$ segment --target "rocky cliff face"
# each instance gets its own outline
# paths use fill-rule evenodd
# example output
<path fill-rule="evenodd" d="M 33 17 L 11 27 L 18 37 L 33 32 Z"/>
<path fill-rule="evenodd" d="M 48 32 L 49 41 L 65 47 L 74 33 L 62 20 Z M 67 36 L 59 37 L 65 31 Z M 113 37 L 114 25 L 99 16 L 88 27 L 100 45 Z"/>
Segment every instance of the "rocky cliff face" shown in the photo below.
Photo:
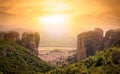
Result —
<path fill-rule="evenodd" d="M 5 33 L 5 38 L 4 36 L 5 40 L 13 42 L 17 42 L 16 43 L 20 40 L 19 36 L 20 38 L 20 34 L 19 33 L 14 31 L 9 31 L 11 32 Z"/>
<path fill-rule="evenodd" d="M 112 46 L 116 46 L 120 47 L 120 29 L 115 29 L 117 30 L 108 30 L 106 33 L 105 37 L 104 38 L 104 43 L 103 41 L 104 45 L 104 48 L 108 48 Z"/>
<path fill-rule="evenodd" d="M 25 47 L 30 49 L 35 55 L 38 55 L 38 50 L 40 38 L 39 33 L 35 32 L 34 33 L 30 32 L 26 33 L 28 32 L 25 32 L 22 34 L 21 45 L 25 46 Z"/>
<path fill-rule="evenodd" d="M 90 31 L 81 33 L 78 37 L 77 48 L 77 59 L 80 60 L 81 60 L 91 55 L 92 55 L 97 51 L 102 49 L 106 49 L 110 47 L 115 46 L 120 47 L 120 29 L 112 30 L 108 30 L 105 35 L 105 37 L 103 37 L 103 30 L 98 28 L 97 27 L 94 31 Z"/>
<path fill-rule="evenodd" d="M 24 32 L 22 35 L 21 41 L 20 39 L 20 34 L 19 33 L 14 31 L 9 31 L 11 32 L 0 32 L 0 40 L 4 40 L 12 42 L 18 43 L 27 48 L 31 50 L 32 51 L 34 55 L 38 56 L 38 49 L 39 45 L 40 37 L 39 33 L 35 32 Z"/>
<path fill-rule="evenodd" d="M 11 32 L 0 32 L 0 40 L 4 40 L 14 42 L 18 43 L 17 42 L 21 39 L 18 37 L 20 37 L 19 33 L 14 31 L 9 31 Z"/>
<path fill-rule="evenodd" d="M 77 48 L 77 59 L 79 60 L 84 59 L 84 58 L 94 54 L 96 51 L 101 49 L 102 48 L 103 34 L 103 30 L 99 28 L 97 28 L 93 31 L 90 31 L 81 33 L 78 37 Z"/>

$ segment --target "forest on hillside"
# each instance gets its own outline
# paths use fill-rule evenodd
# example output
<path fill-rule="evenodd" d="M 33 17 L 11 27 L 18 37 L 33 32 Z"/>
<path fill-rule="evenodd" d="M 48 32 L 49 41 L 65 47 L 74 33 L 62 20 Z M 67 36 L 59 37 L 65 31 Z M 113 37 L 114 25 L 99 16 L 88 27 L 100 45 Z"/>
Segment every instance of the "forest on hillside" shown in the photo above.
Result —
<path fill-rule="evenodd" d="M 0 41 L 0 61 L 0 74 L 32 74 L 120 74 L 120 48 L 116 47 L 114 47 L 100 51 L 101 52 L 95 52 L 97 53 L 93 56 L 90 56 L 87 58 L 81 61 L 76 62 L 72 64 L 66 65 L 60 67 L 56 67 L 49 64 L 34 56 L 30 50 L 23 47 L 18 44 L 16 44 L 12 42 L 4 41 Z"/>

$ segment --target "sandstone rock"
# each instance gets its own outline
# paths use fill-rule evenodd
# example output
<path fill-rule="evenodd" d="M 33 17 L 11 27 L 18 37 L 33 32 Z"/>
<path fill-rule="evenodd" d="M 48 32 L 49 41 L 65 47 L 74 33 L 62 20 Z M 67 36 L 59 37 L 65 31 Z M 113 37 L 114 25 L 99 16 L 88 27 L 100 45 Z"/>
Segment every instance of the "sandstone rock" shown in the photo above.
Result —
<path fill-rule="evenodd" d="M 6 41 L 17 42 L 19 41 L 19 37 L 20 37 L 19 33 L 14 31 L 9 31 L 11 32 L 5 33 L 4 38 Z"/>
<path fill-rule="evenodd" d="M 25 47 L 31 50 L 33 53 L 34 54 L 37 56 L 38 54 L 38 49 L 39 45 L 40 37 L 39 33 L 35 32 L 34 33 L 32 32 L 24 32 L 21 37 L 21 41 L 20 38 L 20 34 L 18 32 L 14 31 L 9 31 L 11 32 L 0 32 L 0 40 L 4 40 L 17 43 L 20 44 Z"/>
<path fill-rule="evenodd" d="M 34 33 L 32 32 L 25 32 L 22 34 L 21 45 L 22 45 L 29 49 L 33 52 L 34 55 L 38 56 L 38 49 L 39 45 L 40 37 L 39 33 L 35 32 Z"/>
<path fill-rule="evenodd" d="M 111 47 L 112 46 L 116 46 L 120 47 L 120 29 L 117 29 L 113 30 L 108 30 L 105 35 L 103 43 L 104 43 L 104 47 L 105 49 Z"/>
<path fill-rule="evenodd" d="M 81 60 L 91 55 L 92 55 L 97 51 L 101 49 L 102 49 L 103 34 L 103 31 L 104 30 L 97 28 L 93 31 L 84 32 L 79 35 L 78 36 L 77 49 L 77 59 L 80 60 Z"/>

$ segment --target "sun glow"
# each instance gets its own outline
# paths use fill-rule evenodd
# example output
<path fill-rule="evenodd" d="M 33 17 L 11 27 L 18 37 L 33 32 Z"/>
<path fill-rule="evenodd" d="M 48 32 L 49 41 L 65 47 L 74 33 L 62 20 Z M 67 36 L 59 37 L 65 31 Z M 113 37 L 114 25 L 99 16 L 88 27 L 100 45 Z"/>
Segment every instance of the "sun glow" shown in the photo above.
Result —
<path fill-rule="evenodd" d="M 63 15 L 60 14 L 58 15 L 45 16 L 39 19 L 39 23 L 40 22 L 45 25 L 53 25 L 64 24 L 66 21 L 66 17 Z"/>
<path fill-rule="evenodd" d="M 67 16 L 60 14 L 56 15 L 44 16 L 39 18 L 39 22 L 42 26 L 43 31 L 48 35 L 53 37 L 57 37 L 55 36 L 60 37 L 64 36 L 64 35 L 67 31 Z"/>
<path fill-rule="evenodd" d="M 41 27 L 42 32 L 47 35 L 49 36 L 47 37 L 51 37 L 55 39 L 56 38 L 60 37 L 64 37 L 68 31 L 68 22 L 70 21 L 68 21 L 70 17 L 69 16 L 67 13 L 69 10 L 70 12 L 71 7 L 70 9 L 69 3 L 68 3 L 64 1 L 60 1 L 62 0 L 58 1 L 54 1 L 52 2 L 50 1 L 51 2 L 45 1 L 44 4 L 43 8 L 45 8 L 43 10 L 45 13 L 39 17 L 38 16 L 38 21 Z"/>

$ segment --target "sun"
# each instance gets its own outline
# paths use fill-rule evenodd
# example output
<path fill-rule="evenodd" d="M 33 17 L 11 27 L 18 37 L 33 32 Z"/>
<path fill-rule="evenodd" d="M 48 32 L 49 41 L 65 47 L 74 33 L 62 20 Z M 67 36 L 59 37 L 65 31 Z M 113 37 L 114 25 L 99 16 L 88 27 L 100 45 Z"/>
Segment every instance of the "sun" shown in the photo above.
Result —
<path fill-rule="evenodd" d="M 59 14 L 56 15 L 44 16 L 40 18 L 39 17 L 39 21 L 41 24 L 48 25 L 55 25 L 64 24 L 66 20 L 66 19 L 65 15 Z"/>
<path fill-rule="evenodd" d="M 67 31 L 67 16 L 60 14 L 56 14 L 58 15 L 52 15 L 40 17 L 39 20 L 38 20 L 41 25 L 41 28 L 45 34 L 46 34 L 50 37 L 56 37 L 56 38 L 64 36 Z"/>

